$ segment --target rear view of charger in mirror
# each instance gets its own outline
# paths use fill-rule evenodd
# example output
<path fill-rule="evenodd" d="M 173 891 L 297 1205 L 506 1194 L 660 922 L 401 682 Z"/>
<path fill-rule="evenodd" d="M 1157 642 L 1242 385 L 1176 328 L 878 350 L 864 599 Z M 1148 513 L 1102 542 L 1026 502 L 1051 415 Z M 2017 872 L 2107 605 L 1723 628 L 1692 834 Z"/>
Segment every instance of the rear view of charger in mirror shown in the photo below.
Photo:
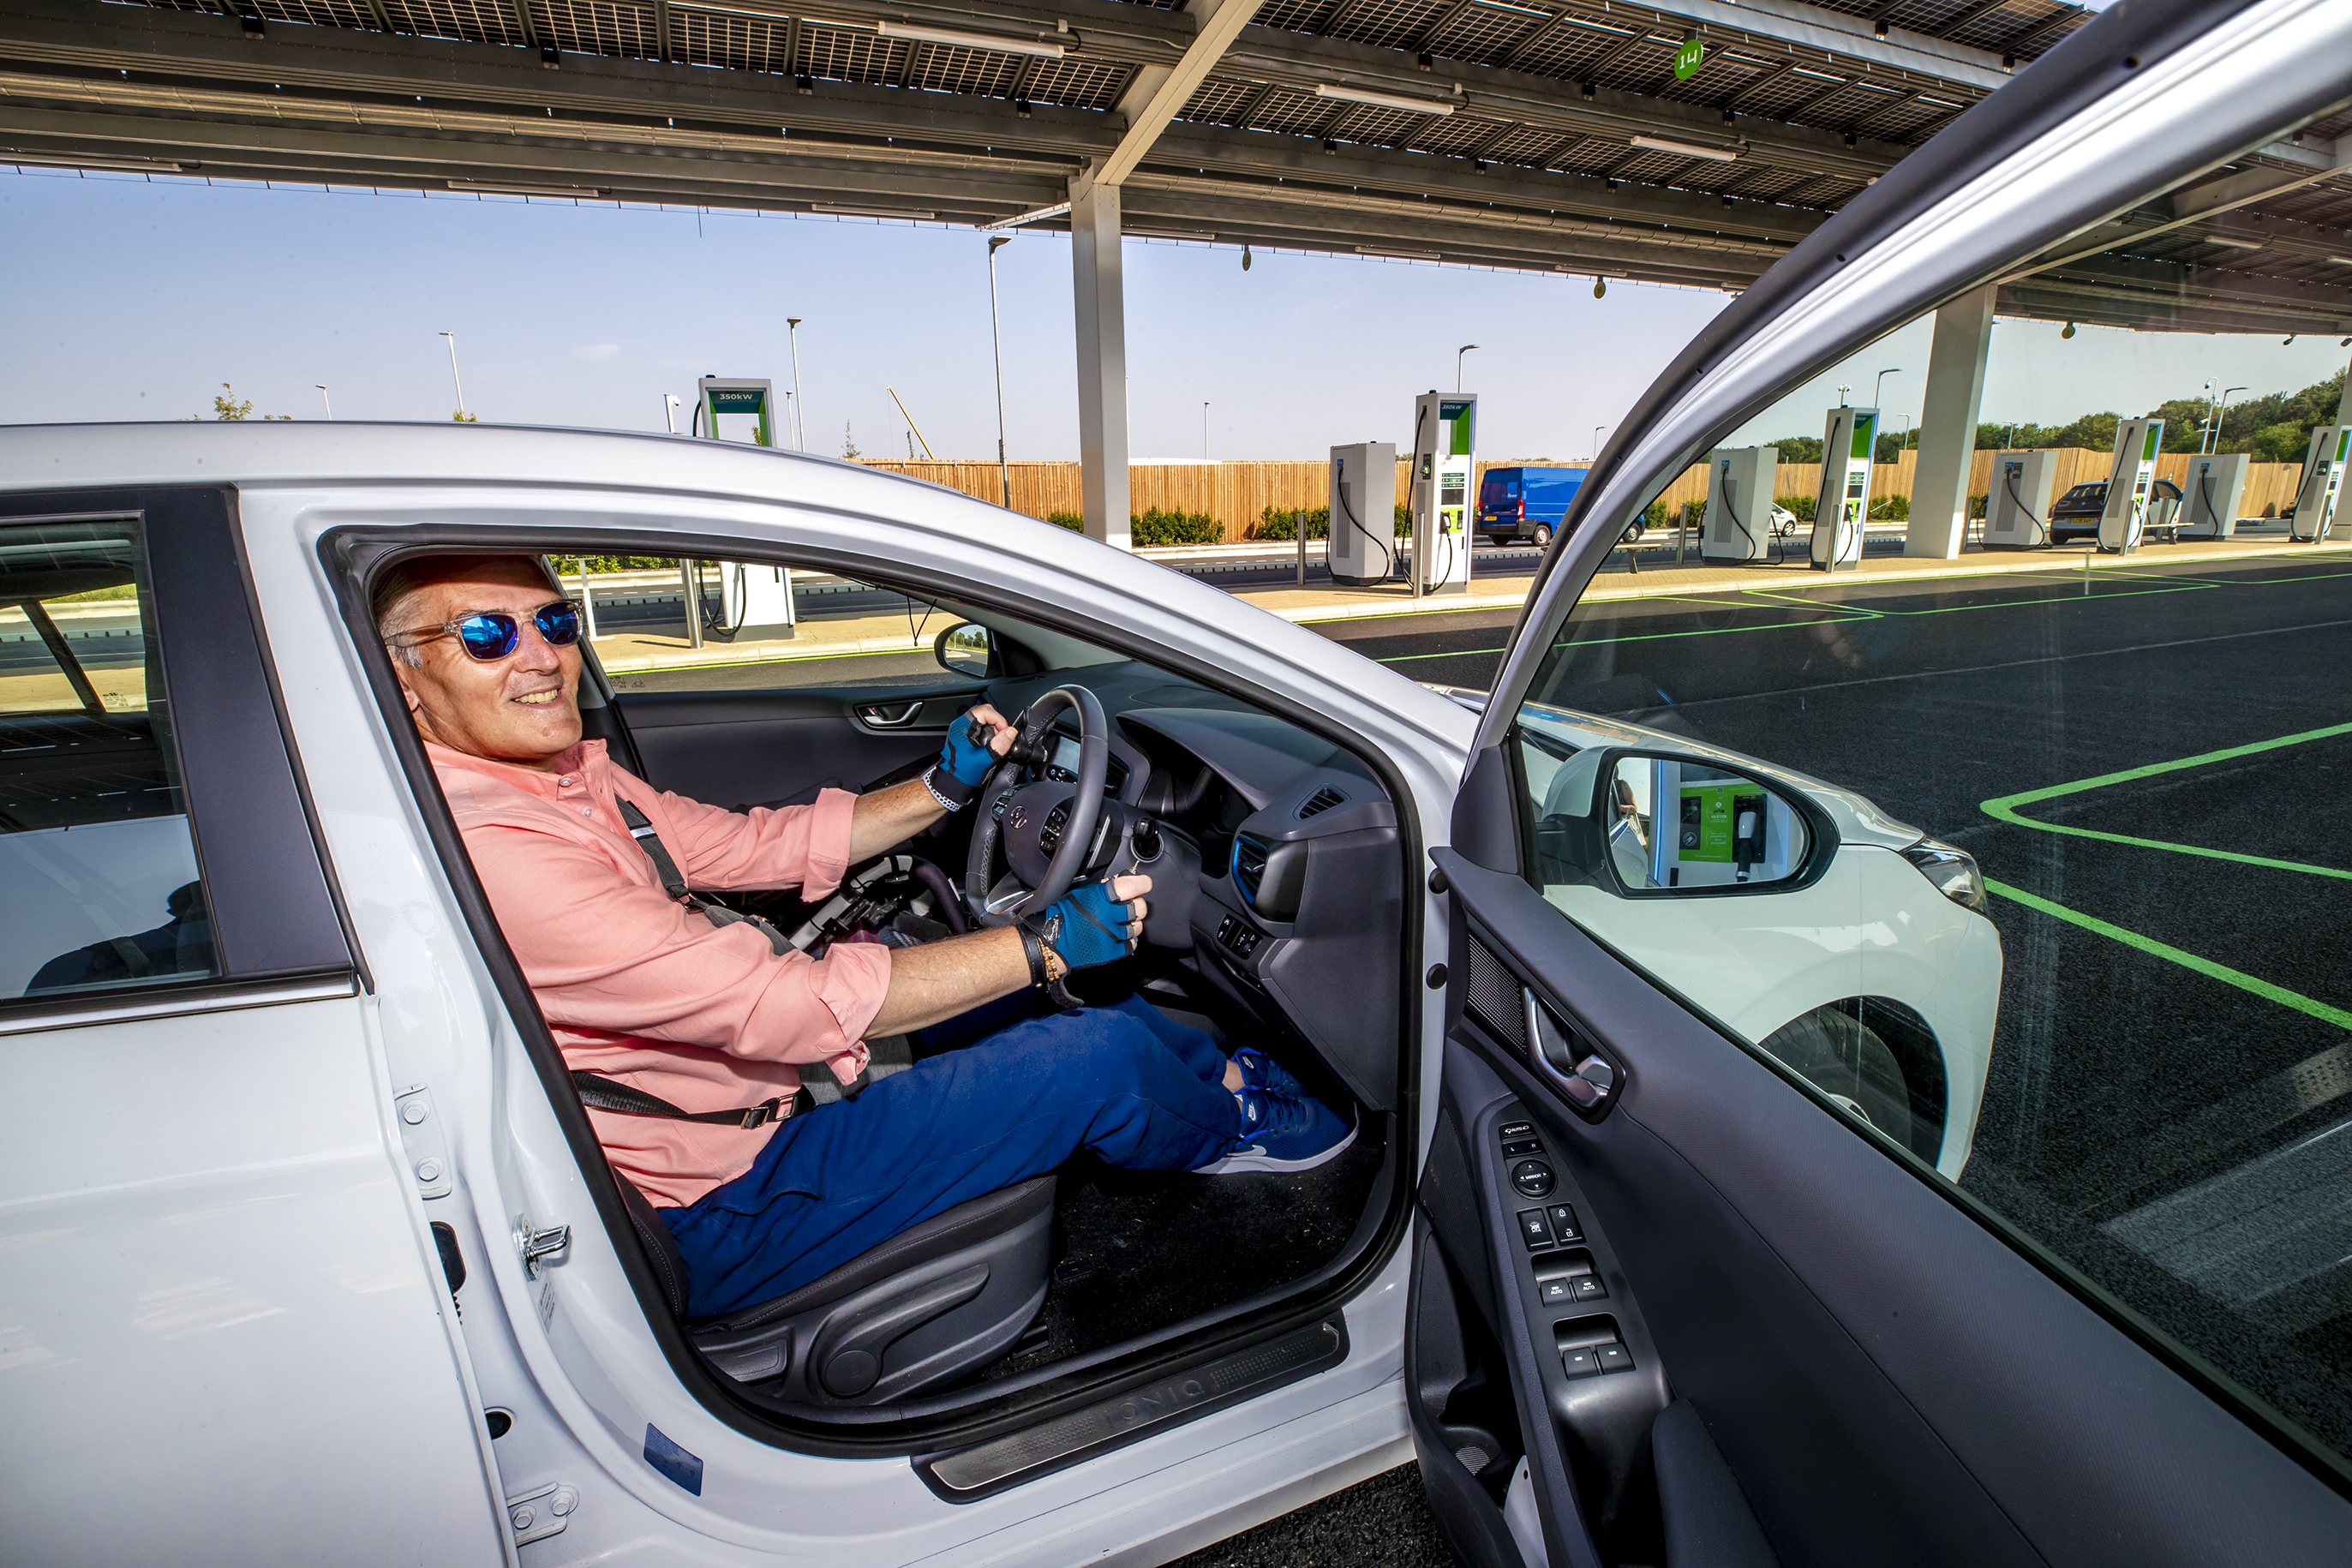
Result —
<path fill-rule="evenodd" d="M 1611 861 L 1627 891 L 1696 890 L 1772 885 L 1794 878 L 1804 865 L 1811 837 L 1803 816 L 1776 791 L 1759 781 L 1692 760 L 1661 755 L 1628 754 L 1614 759 L 1601 807 Z"/>

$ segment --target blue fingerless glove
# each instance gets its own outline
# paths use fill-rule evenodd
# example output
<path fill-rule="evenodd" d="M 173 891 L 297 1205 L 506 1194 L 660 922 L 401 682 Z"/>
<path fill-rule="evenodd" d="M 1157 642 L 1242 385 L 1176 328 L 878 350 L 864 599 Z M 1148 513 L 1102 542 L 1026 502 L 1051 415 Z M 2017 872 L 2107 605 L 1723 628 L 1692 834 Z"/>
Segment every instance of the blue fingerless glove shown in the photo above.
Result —
<path fill-rule="evenodd" d="M 967 715 L 951 723 L 939 760 L 925 778 L 931 792 L 948 809 L 956 809 L 968 803 L 984 783 L 998 761 L 988 744 L 991 731 Z"/>
<path fill-rule="evenodd" d="M 1103 964 L 1126 956 L 1132 947 L 1135 932 L 1129 905 L 1113 900 L 1108 881 L 1076 886 L 1066 897 L 1024 922 L 1074 971 Z"/>

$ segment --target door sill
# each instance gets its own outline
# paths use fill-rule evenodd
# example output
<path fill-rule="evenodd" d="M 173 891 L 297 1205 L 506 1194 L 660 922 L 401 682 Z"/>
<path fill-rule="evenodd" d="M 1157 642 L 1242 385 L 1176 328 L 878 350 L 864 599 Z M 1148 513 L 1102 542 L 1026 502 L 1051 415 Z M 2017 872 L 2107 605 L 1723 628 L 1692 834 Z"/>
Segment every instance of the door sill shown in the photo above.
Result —
<path fill-rule="evenodd" d="M 934 1494 L 953 1504 L 975 1501 L 1209 1415 L 1338 1365 L 1346 1359 L 1349 1343 L 1344 1319 L 1337 1313 L 1259 1344 L 1215 1356 L 1082 1409 L 968 1448 L 915 1458 L 912 1468 Z"/>

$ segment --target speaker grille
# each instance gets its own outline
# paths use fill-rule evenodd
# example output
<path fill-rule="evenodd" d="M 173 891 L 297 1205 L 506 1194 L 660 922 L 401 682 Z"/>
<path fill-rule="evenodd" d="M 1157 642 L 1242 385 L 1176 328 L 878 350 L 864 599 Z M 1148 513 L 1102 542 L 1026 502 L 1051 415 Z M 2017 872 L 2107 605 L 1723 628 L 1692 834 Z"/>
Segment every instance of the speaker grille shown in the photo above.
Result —
<path fill-rule="evenodd" d="M 1468 941 L 1465 1006 L 1470 1016 L 1498 1041 L 1523 1052 L 1527 1047 L 1527 1026 L 1522 988 L 1517 979 L 1484 942 L 1473 934 Z"/>

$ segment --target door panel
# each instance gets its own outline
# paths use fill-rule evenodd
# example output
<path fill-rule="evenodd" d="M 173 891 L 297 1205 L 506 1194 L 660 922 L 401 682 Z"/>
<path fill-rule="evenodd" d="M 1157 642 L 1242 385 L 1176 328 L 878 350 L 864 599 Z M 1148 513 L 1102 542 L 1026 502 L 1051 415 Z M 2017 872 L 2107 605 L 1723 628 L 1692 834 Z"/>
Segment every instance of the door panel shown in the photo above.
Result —
<path fill-rule="evenodd" d="M 1525 1305 L 1511 1194 L 1478 1137 L 1506 1094 L 1526 1109 L 1601 1253 L 1617 1259 L 1630 1323 L 1646 1332 L 1664 1382 L 1693 1406 L 1782 1561 L 1916 1563 L 2300 1562 L 2326 1560 L 2352 1531 L 2352 1506 L 2120 1331 L 1815 1098 L 1695 1017 L 1559 916 L 1521 879 L 1438 850 L 1455 909 L 1445 1079 L 1448 1108 L 1461 1108 L 1486 1237 L 1462 1237 L 1463 1205 L 1423 1205 L 1450 1257 L 1497 1259 L 1497 1335 L 1522 1390 L 1547 1385 L 1559 1353 L 1555 1312 Z M 1613 1109 L 1595 1121 L 1575 1114 L 1519 1045 L 1464 1015 L 1473 942 L 1622 1066 Z M 1575 1414 L 1527 1398 L 1529 1446 L 1556 1563 L 1590 1561 L 1597 1494 L 1559 1455 L 1576 1451 Z"/>
<path fill-rule="evenodd" d="M 983 697 L 977 688 L 947 689 L 929 684 L 913 687 L 635 692 L 613 700 L 645 763 L 648 782 L 702 802 L 731 807 L 794 799 L 826 784 L 863 791 L 937 753 L 949 722 Z"/>

